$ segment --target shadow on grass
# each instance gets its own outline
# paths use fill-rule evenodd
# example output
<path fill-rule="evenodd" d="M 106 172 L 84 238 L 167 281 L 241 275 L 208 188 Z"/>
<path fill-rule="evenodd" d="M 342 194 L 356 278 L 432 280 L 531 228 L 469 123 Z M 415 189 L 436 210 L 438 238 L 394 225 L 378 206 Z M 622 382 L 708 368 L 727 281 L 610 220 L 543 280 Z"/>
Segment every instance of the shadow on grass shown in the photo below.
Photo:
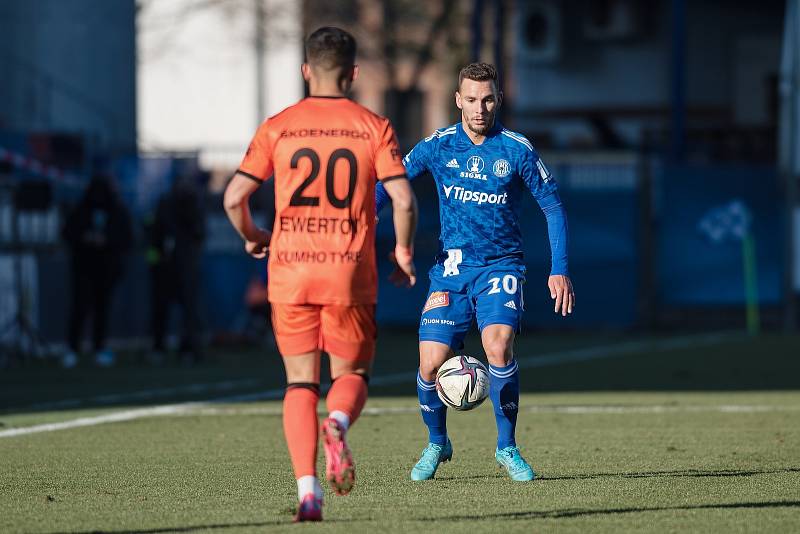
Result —
<path fill-rule="evenodd" d="M 436 479 L 438 481 L 459 481 L 475 479 L 481 480 L 485 480 L 499 478 L 505 478 L 508 476 L 504 474 L 498 474 L 494 475 L 478 475 L 456 476 L 437 476 Z"/>
<path fill-rule="evenodd" d="M 765 474 L 777 474 L 800 473 L 800 467 L 789 467 L 780 469 L 766 470 L 709 470 L 705 471 L 689 469 L 685 470 L 637 472 L 609 473 L 602 473 L 556 476 L 538 475 L 536 481 L 587 480 L 609 478 L 626 478 L 630 479 L 645 478 L 696 477 L 744 477 Z M 437 476 L 436 481 L 450 481 L 483 480 L 498 478 L 507 478 L 504 473 L 493 475 Z"/>
<path fill-rule="evenodd" d="M 418 521 L 429 521 L 433 522 L 465 520 L 518 520 L 567 518 L 651 512 L 670 511 L 684 511 L 714 509 L 722 510 L 729 509 L 757 509 L 780 508 L 800 508 L 800 501 L 770 501 L 768 502 L 754 502 L 709 504 L 678 506 L 650 507 L 611 508 L 603 509 L 575 509 L 497 513 L 493 513 L 469 515 L 457 515 L 423 518 Z"/>
<path fill-rule="evenodd" d="M 718 503 L 678 506 L 613 508 L 601 509 L 574 509 L 493 513 L 486 513 L 470 515 L 455 515 L 410 519 L 414 521 L 435 522 L 473 520 L 511 520 L 554 519 L 651 512 L 674 511 L 748 509 L 793 508 L 800 508 L 800 501 L 769 501 L 765 502 Z M 81 531 L 70 531 L 70 534 L 161 534 L 178 533 L 208 530 L 218 530 L 238 528 L 290 525 L 290 521 L 265 521 L 261 522 L 231 523 L 198 525 L 130 530 L 104 530 L 100 529 Z M 344 522 L 326 520 L 323 523 Z M 54 532 L 53 534 L 69 534 L 66 532 Z"/>
<path fill-rule="evenodd" d="M 220 530 L 253 527 L 288 526 L 294 524 L 289 520 L 277 520 L 275 521 L 250 522 L 212 524 L 202 524 L 186 526 L 145 529 L 127 530 L 112 530 L 98 529 L 82 531 L 60 531 L 49 534 L 162 534 L 192 532 L 207 530 Z M 347 520 L 325 520 L 324 523 L 339 523 L 348 522 Z"/>
<path fill-rule="evenodd" d="M 704 471 L 691 469 L 687 470 L 665 471 L 640 472 L 618 473 L 605 473 L 559 476 L 542 476 L 537 478 L 537 480 L 545 481 L 568 480 L 584 480 L 604 478 L 642 478 L 675 477 L 741 477 L 768 474 L 800 473 L 800 468 L 792 467 L 779 469 L 769 470 L 712 470 Z"/>

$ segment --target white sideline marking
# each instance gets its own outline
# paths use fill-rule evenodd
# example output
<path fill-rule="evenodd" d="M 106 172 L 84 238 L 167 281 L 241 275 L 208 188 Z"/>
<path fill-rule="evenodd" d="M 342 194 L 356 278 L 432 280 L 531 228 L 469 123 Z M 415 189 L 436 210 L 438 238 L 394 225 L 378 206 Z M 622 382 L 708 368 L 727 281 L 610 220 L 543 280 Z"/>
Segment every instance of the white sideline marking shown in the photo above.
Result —
<path fill-rule="evenodd" d="M 536 406 L 522 409 L 526 412 L 570 414 L 655 414 L 680 413 L 714 412 L 725 413 L 761 413 L 783 411 L 800 411 L 800 405 L 689 405 L 685 406 L 663 405 L 631 405 L 625 406 L 577 405 L 571 406 L 564 405 L 560 406 Z"/>
<path fill-rule="evenodd" d="M 522 406 L 521 411 L 527 413 L 552 413 L 572 415 L 603 414 L 656 414 L 709 412 L 722 413 L 763 413 L 787 411 L 800 411 L 800 405 L 688 405 L 684 406 L 666 405 L 633 405 L 619 406 L 597 405 L 542 405 L 538 406 Z M 225 407 L 201 407 L 196 409 L 182 411 L 169 415 L 182 416 L 251 416 L 255 415 L 274 416 L 282 416 L 282 409 L 278 407 L 249 407 L 245 408 Z M 415 414 L 419 412 L 419 407 L 415 405 L 403 406 L 367 407 L 362 412 L 362 416 L 380 416 L 394 414 Z"/>
<path fill-rule="evenodd" d="M 185 403 L 122 411 L 99 416 L 80 418 L 62 422 L 44 424 L 7 430 L 0 432 L 0 437 L 11 437 L 33 433 L 46 432 L 110 423 L 126 421 L 152 416 L 173 415 L 205 405 L 205 403 L 194 403 Z"/>
<path fill-rule="evenodd" d="M 529 368 L 553 366 L 568 363 L 623 356 L 648 349 L 652 352 L 661 352 L 679 348 L 696 347 L 711 345 L 744 336 L 736 333 L 716 333 L 696 336 L 686 336 L 672 339 L 636 341 L 598 347 L 593 347 L 564 351 L 532 357 L 517 358 L 519 368 Z"/>
<path fill-rule="evenodd" d="M 538 356 L 517 357 L 520 368 L 546 367 L 576 362 L 623 356 L 647 349 L 651 352 L 661 352 L 672 349 L 696 346 L 703 346 L 741 337 L 738 333 L 717 333 L 695 336 L 686 336 L 672 339 L 636 341 L 604 346 L 557 352 Z M 205 401 L 186 402 L 124 411 L 98 416 L 81 418 L 55 423 L 42 424 L 0 431 L 0 438 L 9 437 L 127 421 L 148 417 L 168 415 L 180 415 L 188 411 L 209 408 L 212 403 L 241 402 L 278 399 L 284 395 L 284 387 L 257 393 L 222 397 Z M 390 385 L 413 379 L 408 372 L 371 377 L 370 385 Z M 121 400 L 128 398 L 124 395 L 101 396 L 106 400 L 110 397 Z M 193 392 L 206 391 L 197 387 L 209 387 L 207 384 L 194 385 Z M 227 384 L 232 382 L 223 382 L 210 385 Z M 74 403 L 74 399 L 63 402 Z M 164 390 L 146 390 L 151 392 Z M 364 413 L 370 413 L 368 408 Z"/>
<path fill-rule="evenodd" d="M 53 410 L 67 408 L 73 408 L 86 405 L 94 406 L 141 400 L 146 400 L 173 395 L 205 393 L 212 392 L 222 392 L 257 386 L 262 382 L 257 379 L 245 379 L 241 380 L 232 380 L 210 383 L 199 383 L 177 386 L 136 391 L 128 393 L 99 395 L 86 399 L 67 399 L 59 401 L 38 403 L 23 407 L 29 410 Z"/>

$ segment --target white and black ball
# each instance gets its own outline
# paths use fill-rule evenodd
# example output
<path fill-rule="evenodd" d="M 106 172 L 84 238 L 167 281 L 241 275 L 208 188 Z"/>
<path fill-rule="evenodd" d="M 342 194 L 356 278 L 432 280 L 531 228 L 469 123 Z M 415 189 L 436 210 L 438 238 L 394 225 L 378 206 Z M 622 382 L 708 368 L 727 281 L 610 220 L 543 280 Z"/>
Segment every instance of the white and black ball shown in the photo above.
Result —
<path fill-rule="evenodd" d="M 448 359 L 438 370 L 436 378 L 436 390 L 439 397 L 446 406 L 461 411 L 471 410 L 479 405 L 487 398 L 489 390 L 489 374 L 485 365 L 473 356 L 459 355 Z"/>

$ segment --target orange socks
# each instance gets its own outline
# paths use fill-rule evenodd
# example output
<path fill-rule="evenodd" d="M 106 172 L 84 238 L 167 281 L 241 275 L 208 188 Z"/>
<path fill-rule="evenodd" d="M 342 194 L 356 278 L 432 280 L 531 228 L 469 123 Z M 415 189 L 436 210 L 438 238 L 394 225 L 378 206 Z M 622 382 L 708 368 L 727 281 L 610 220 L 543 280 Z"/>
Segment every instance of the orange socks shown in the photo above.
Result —
<path fill-rule="evenodd" d="M 317 417 L 317 405 L 319 398 L 319 386 L 315 384 L 290 384 L 286 391 L 283 404 L 283 423 L 285 436 L 296 479 L 305 476 L 315 476 L 319 425 Z"/>
<path fill-rule="evenodd" d="M 316 476 L 316 465 L 319 423 L 317 417 L 317 405 L 319 398 L 319 387 L 315 384 L 296 383 L 288 386 L 284 397 L 283 408 L 283 423 L 285 436 L 296 480 L 306 476 Z M 335 379 L 327 395 L 327 408 L 330 416 L 336 418 L 343 426 L 345 430 L 359 417 L 367 398 L 367 378 L 358 374 L 347 374 Z"/>
<path fill-rule="evenodd" d="M 334 380 L 328 393 L 326 401 L 328 411 L 331 416 L 338 419 L 337 415 L 342 414 L 346 415 L 347 420 L 344 427 L 349 427 L 359 416 L 365 404 L 367 397 L 367 379 L 363 375 L 352 373 L 343 375 Z"/>

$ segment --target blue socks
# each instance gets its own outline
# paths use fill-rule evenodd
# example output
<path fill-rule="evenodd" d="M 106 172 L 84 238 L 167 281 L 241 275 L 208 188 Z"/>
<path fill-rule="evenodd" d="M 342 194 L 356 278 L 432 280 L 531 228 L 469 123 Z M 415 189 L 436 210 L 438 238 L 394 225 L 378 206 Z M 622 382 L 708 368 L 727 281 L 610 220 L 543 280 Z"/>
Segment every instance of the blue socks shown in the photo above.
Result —
<path fill-rule="evenodd" d="M 422 418 L 428 428 L 429 434 L 429 442 L 440 445 L 445 445 L 447 441 L 446 418 L 446 407 L 436 393 L 436 387 L 435 382 L 426 382 L 418 373 L 417 378 L 417 390 Z"/>
<path fill-rule="evenodd" d="M 489 396 L 493 404 L 498 434 L 497 445 L 498 449 L 516 445 L 515 438 L 515 430 L 519 405 L 519 372 L 516 360 L 512 360 L 507 367 L 496 367 L 489 364 L 490 382 Z M 443 446 L 447 441 L 446 418 L 446 407 L 439 398 L 436 392 L 435 381 L 428 382 L 422 379 L 418 372 L 417 379 L 417 390 L 422 418 L 429 431 L 429 442 Z"/>
<path fill-rule="evenodd" d="M 489 396 L 493 404 L 496 423 L 498 431 L 497 448 L 502 449 L 506 447 L 515 445 L 515 429 L 519 405 L 519 374 L 517 361 L 513 360 L 505 367 L 496 367 L 489 364 L 490 382 Z"/>

